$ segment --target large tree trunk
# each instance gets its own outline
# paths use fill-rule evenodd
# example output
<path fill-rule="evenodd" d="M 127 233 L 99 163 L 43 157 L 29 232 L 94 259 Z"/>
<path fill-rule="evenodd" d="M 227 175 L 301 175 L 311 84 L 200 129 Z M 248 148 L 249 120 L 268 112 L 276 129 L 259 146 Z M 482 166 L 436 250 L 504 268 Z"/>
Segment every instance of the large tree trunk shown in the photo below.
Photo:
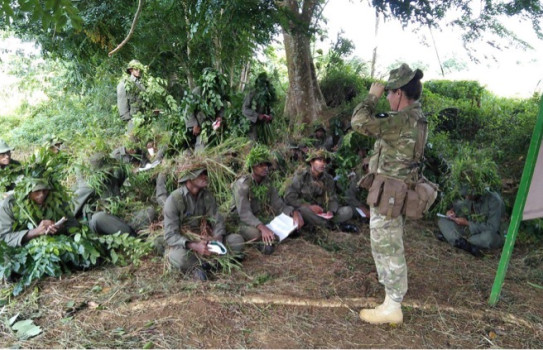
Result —
<path fill-rule="evenodd" d="M 318 84 L 310 48 L 310 40 L 309 27 L 314 12 L 318 4 L 318 0 L 311 1 L 306 0 L 300 13 L 297 0 L 287 0 L 286 5 L 296 19 L 290 21 L 287 28 L 283 27 L 283 34 L 287 63 L 289 82 L 289 87 L 287 93 L 285 107 L 285 115 L 290 118 L 292 122 L 299 122 L 310 123 L 313 121 L 318 120 L 322 111 L 325 106 L 324 98 Z"/>

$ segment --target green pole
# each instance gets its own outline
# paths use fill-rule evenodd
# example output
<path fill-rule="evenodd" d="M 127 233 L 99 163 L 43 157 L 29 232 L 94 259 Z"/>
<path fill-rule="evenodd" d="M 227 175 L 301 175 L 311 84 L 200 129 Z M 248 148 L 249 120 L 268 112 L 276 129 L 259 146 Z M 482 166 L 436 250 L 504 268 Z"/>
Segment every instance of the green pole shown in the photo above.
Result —
<path fill-rule="evenodd" d="M 528 152 L 515 202 L 510 223 L 495 279 L 488 302 L 492 307 L 497 303 L 504 281 L 508 266 L 512 253 L 518 230 L 523 214 L 525 205 L 533 175 L 541 143 L 543 132 L 543 98 L 542 96 L 538 117 L 536 121 Z"/>

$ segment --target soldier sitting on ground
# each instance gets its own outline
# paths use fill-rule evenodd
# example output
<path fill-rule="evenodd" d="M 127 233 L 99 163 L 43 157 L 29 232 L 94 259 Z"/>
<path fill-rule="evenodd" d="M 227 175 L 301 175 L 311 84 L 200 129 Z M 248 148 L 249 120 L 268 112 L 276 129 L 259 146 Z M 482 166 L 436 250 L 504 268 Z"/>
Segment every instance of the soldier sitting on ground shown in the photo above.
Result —
<path fill-rule="evenodd" d="M 339 207 L 333 178 L 326 171 L 326 167 L 330 160 L 329 153 L 322 149 L 310 149 L 306 161 L 310 165 L 295 175 L 287 189 L 285 195 L 285 203 L 299 210 L 305 223 L 312 226 L 327 226 L 332 228 L 338 223 L 340 229 L 347 232 L 355 232 L 355 226 L 345 223 L 353 217 L 353 211 L 351 207 L 347 206 Z"/>
<path fill-rule="evenodd" d="M 242 254 L 244 240 L 240 234 L 226 234 L 223 216 L 219 213 L 215 199 L 212 193 L 207 190 L 208 184 L 207 168 L 205 164 L 192 160 L 187 160 L 179 174 L 179 181 L 180 187 L 170 194 L 164 206 L 164 236 L 167 246 L 167 254 L 171 267 L 184 273 L 191 273 L 194 279 L 204 281 L 209 277 L 202 265 L 202 258 L 212 254 L 208 248 L 208 242 L 213 241 L 226 241 L 227 245 L 234 254 Z"/>
<path fill-rule="evenodd" d="M 502 220 L 505 214 L 505 206 L 501 196 L 497 193 L 484 188 L 488 186 L 471 186 L 467 179 L 462 182 L 459 193 L 464 198 L 454 203 L 452 208 L 446 212 L 446 218 L 440 218 L 438 221 L 439 232 L 436 237 L 441 240 L 446 241 L 453 246 L 464 250 L 477 257 L 483 256 L 481 249 L 491 249 L 501 247 L 504 242 L 504 238 L 501 228 Z"/>
<path fill-rule="evenodd" d="M 237 217 L 239 218 L 240 224 L 240 233 L 247 242 L 259 242 L 258 248 L 262 253 L 267 255 L 272 253 L 274 249 L 273 243 L 275 239 L 275 234 L 264 224 L 270 221 L 276 216 L 282 213 L 293 217 L 295 223 L 299 230 L 303 225 L 303 219 L 300 213 L 284 203 L 283 199 L 279 195 L 277 190 L 268 178 L 269 170 L 271 163 L 271 155 L 268 148 L 262 145 L 257 145 L 252 148 L 246 160 L 246 168 L 250 173 L 241 177 L 237 180 L 232 185 Z"/>
<path fill-rule="evenodd" d="M 24 191 L 21 197 L 17 197 L 17 193 L 10 194 L 0 205 L 0 238 L 10 246 L 16 247 L 21 246 L 33 239 L 43 235 L 54 234 L 62 234 L 67 233 L 70 227 L 79 227 L 78 223 L 69 213 L 68 205 L 63 209 L 58 207 L 52 196 L 53 187 L 44 179 L 31 179 L 29 186 L 23 186 L 17 187 L 15 191 Z M 64 215 L 66 222 L 55 225 Z"/>
<path fill-rule="evenodd" d="M 331 135 L 327 137 L 327 131 L 323 124 L 319 123 L 316 123 L 313 128 L 313 134 L 311 135 L 312 139 L 311 147 L 318 149 L 324 149 L 331 152 L 334 145 L 333 138 Z"/>

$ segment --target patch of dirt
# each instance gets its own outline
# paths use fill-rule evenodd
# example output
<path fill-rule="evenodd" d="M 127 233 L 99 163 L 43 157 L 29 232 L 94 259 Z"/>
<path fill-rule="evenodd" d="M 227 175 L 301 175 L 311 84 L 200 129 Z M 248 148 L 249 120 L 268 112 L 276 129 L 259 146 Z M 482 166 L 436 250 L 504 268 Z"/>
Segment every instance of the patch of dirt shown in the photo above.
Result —
<path fill-rule="evenodd" d="M 242 267 L 229 274 L 217 275 L 214 281 L 201 283 L 167 272 L 162 257 L 148 257 L 137 267 L 109 267 L 77 273 L 60 279 L 47 279 L 38 284 L 38 292 L 30 290 L 4 309 L 1 317 L 8 319 L 19 311 L 22 317 L 32 318 L 43 330 L 42 334 L 26 341 L 20 341 L 2 324 L 3 347 L 46 348 L 73 347 L 112 348 L 458 348 L 543 348 L 543 291 L 533 285 L 543 285 L 541 259 L 532 258 L 534 247 L 516 247 L 498 305 L 492 309 L 487 303 L 500 257 L 500 251 L 489 252 L 483 259 L 478 259 L 435 239 L 431 233 L 435 226 L 429 222 L 407 222 L 404 240 L 410 287 L 404 301 L 404 325 L 367 325 L 358 319 L 359 309 L 380 303 L 384 297 L 384 290 L 378 282 L 371 253 L 368 227 L 361 227 L 361 234 L 354 235 L 338 232 L 323 232 L 315 236 L 285 240 L 272 256 L 264 256 L 251 246 Z"/>

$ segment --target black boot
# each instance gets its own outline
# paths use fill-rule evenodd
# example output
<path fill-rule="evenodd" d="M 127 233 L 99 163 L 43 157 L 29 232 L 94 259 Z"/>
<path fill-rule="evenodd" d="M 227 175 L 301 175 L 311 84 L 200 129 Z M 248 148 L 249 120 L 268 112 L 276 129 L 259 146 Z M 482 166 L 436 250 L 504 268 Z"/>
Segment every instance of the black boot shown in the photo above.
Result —
<path fill-rule="evenodd" d="M 339 229 L 343 232 L 352 233 L 357 233 L 359 232 L 358 227 L 352 224 L 346 223 L 342 223 L 338 225 Z"/>
<path fill-rule="evenodd" d="M 479 248 L 469 243 L 466 239 L 462 238 L 458 238 L 455 242 L 454 246 L 461 249 L 466 251 L 476 257 L 483 257 L 484 255 Z"/>
<path fill-rule="evenodd" d="M 434 232 L 434 236 L 440 241 L 447 242 L 446 238 L 444 236 L 440 230 L 438 229 L 437 228 Z"/>

